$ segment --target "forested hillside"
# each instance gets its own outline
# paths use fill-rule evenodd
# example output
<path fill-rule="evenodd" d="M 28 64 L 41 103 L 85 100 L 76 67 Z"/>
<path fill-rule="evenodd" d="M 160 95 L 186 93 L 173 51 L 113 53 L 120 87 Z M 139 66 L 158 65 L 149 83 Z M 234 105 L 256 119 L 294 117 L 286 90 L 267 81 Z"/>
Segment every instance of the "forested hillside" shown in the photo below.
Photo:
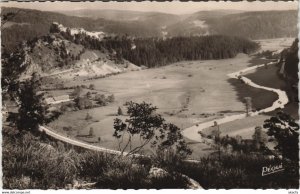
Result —
<path fill-rule="evenodd" d="M 243 38 L 217 35 L 198 37 L 175 37 L 166 39 L 158 38 L 138 38 L 134 39 L 127 36 L 123 36 L 105 37 L 101 40 L 88 36 L 84 33 L 78 34 L 74 36 L 71 35 L 71 30 L 61 31 L 55 23 L 51 29 L 51 30 L 62 35 L 67 39 L 76 43 L 79 43 L 90 49 L 107 50 L 111 52 L 115 52 L 117 58 L 121 60 L 123 58 L 139 66 L 156 67 L 166 65 L 174 62 L 186 60 L 192 60 L 223 59 L 235 57 L 239 53 L 250 53 L 258 49 L 259 45 L 256 43 Z"/>
<path fill-rule="evenodd" d="M 229 15 L 224 17 L 219 20 L 210 22 L 214 29 L 215 33 L 233 35 L 241 35 L 253 39 L 263 39 L 283 37 L 297 37 L 297 17 L 298 13 L 296 9 L 292 11 L 279 11 L 257 12 L 251 12 Z"/>
<path fill-rule="evenodd" d="M 116 49 L 119 54 L 123 57 L 131 62 L 140 66 L 154 67 L 166 65 L 172 63 L 179 61 L 190 60 L 199 60 L 222 59 L 230 58 L 234 57 L 239 53 L 244 53 L 248 54 L 254 51 L 258 48 L 257 44 L 251 41 L 241 38 L 237 37 L 233 37 L 218 35 L 211 35 L 213 36 L 195 37 L 176 37 L 165 40 L 161 39 L 138 39 L 134 40 L 134 44 L 136 45 L 135 49 L 127 49 L 123 47 L 124 43 L 120 42 L 120 47 Z M 111 48 L 115 45 L 111 44 Z M 108 46 L 110 43 L 108 40 Z"/>
<path fill-rule="evenodd" d="M 153 27 L 154 28 L 162 28 L 168 36 L 192 36 L 212 34 L 235 35 L 242 36 L 253 39 L 273 38 L 291 36 L 295 36 L 297 32 L 296 26 L 297 20 L 297 10 L 279 11 L 256 11 L 256 12 L 236 10 L 220 10 L 200 11 L 195 13 L 183 15 L 178 15 L 161 13 L 147 12 L 124 11 L 114 10 L 75 10 L 77 11 L 60 12 L 68 15 L 95 18 L 93 19 L 102 18 L 107 20 L 120 21 L 127 21 L 144 22 Z"/>
<path fill-rule="evenodd" d="M 293 43 L 290 48 L 284 50 L 281 55 L 281 59 L 282 65 L 280 73 L 284 76 L 283 77 L 287 84 L 288 91 L 287 91 L 292 101 L 298 101 L 298 84 L 299 80 L 298 73 L 299 71 L 298 66 L 299 62 L 298 53 L 298 44 L 299 40 L 297 38 Z"/>
<path fill-rule="evenodd" d="M 126 21 L 145 22 L 149 25 L 153 26 L 154 27 L 160 27 L 165 25 L 169 25 L 177 22 L 181 20 L 182 16 L 178 15 L 165 13 L 155 12 L 130 11 L 126 10 L 96 10 L 83 9 L 79 10 L 76 10 L 60 11 L 60 13 L 68 15 L 73 16 L 87 17 L 95 19 L 102 18 L 107 20 L 120 21 Z"/>
<path fill-rule="evenodd" d="M 73 79 L 80 74 L 84 77 L 91 77 L 104 76 L 125 71 L 139 70 L 139 68 L 125 60 L 116 60 L 116 57 L 112 53 L 102 49 L 101 51 L 89 49 L 77 42 L 76 44 L 66 39 L 62 35 L 55 33 L 51 33 L 51 34 L 35 38 L 20 45 L 16 51 L 11 53 L 2 53 L 2 89 L 5 90 L 13 86 L 13 83 L 20 79 L 25 79 L 30 77 L 34 72 L 46 77 L 57 74 L 64 75 L 64 79 Z"/>
<path fill-rule="evenodd" d="M 170 36 L 188 36 L 208 34 L 213 34 L 236 35 L 245 37 L 253 39 L 263 39 L 285 37 L 297 37 L 297 10 L 291 10 L 289 11 L 267 11 L 251 12 L 228 14 L 228 12 L 223 12 L 210 14 L 210 12 L 205 12 L 205 14 L 199 12 L 180 22 L 176 24 L 171 25 L 166 29 L 169 33 Z"/>
<path fill-rule="evenodd" d="M 288 50 L 285 57 L 285 68 L 284 70 L 287 78 L 291 83 L 291 85 L 297 85 L 298 83 L 299 78 L 298 77 L 298 65 L 299 61 L 298 54 L 298 44 L 299 40 L 297 39 L 296 39 Z"/>
<path fill-rule="evenodd" d="M 14 14 L 4 26 L 1 32 L 1 36 L 2 44 L 6 50 L 11 51 L 19 44 L 23 41 L 30 40 L 34 38 L 39 36 L 46 35 L 49 31 L 50 27 L 53 22 L 57 22 L 69 27 L 83 28 L 89 31 L 102 31 L 107 33 L 118 34 L 128 34 L 132 36 L 141 36 L 145 37 L 150 36 L 158 36 L 161 32 L 154 28 L 150 25 L 146 23 L 133 21 L 125 22 L 112 21 L 103 19 L 93 19 L 89 18 L 68 16 L 61 14 L 53 12 L 49 12 L 25 9 L 11 8 L 7 8 L 3 7 L 1 10 L 1 16 L 4 16 L 8 14 Z"/>

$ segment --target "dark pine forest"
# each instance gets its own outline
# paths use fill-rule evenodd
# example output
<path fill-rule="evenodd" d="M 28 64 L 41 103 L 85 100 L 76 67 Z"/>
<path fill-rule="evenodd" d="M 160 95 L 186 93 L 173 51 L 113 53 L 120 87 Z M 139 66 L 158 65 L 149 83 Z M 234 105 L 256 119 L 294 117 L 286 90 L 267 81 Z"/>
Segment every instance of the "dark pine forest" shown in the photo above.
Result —
<path fill-rule="evenodd" d="M 167 65 L 175 62 L 193 60 L 201 60 L 224 59 L 235 57 L 239 53 L 249 54 L 259 48 L 258 44 L 248 39 L 234 36 L 218 35 L 203 36 L 179 37 L 166 38 L 166 39 L 154 37 L 150 38 L 134 38 L 128 35 L 108 36 L 100 40 L 87 35 L 83 32 L 72 36 L 70 28 L 67 28 L 66 32 L 59 30 L 56 25 L 51 25 L 50 30 L 50 34 L 43 36 L 33 38 L 25 44 L 24 43 L 19 45 L 17 50 L 11 55 L 9 50 L 3 49 L 2 56 L 3 69 L 2 72 L 2 82 L 5 86 L 8 80 L 14 80 L 25 70 L 26 66 L 22 65 L 26 58 L 25 54 L 24 45 L 27 45 L 30 49 L 39 40 L 50 41 L 52 35 L 54 35 L 70 41 L 76 44 L 81 45 L 87 49 L 99 50 L 104 53 L 111 55 L 113 59 L 120 63 L 125 59 L 138 66 L 144 66 L 149 68 L 153 68 Z M 67 56 L 65 48 L 61 48 L 60 51 L 59 68 L 70 67 L 74 61 L 79 59 L 81 53 L 77 56 Z M 42 69 L 52 68 L 52 67 L 44 65 Z"/>
<path fill-rule="evenodd" d="M 201 36 L 201 37 L 196 36 L 192 37 L 174 37 L 166 39 L 158 38 L 132 38 L 128 36 L 120 36 L 106 37 L 100 41 L 83 33 L 72 36 L 69 29 L 65 32 L 59 32 L 63 37 L 78 44 L 81 44 L 87 48 L 105 51 L 108 51 L 115 54 L 117 59 L 120 60 L 123 58 L 139 66 L 145 66 L 150 68 L 162 66 L 179 61 L 190 60 L 199 60 L 222 59 L 235 57 L 239 53 L 249 54 L 259 48 L 258 44 L 245 38 L 220 35 Z M 58 32 L 56 29 L 51 28 L 51 33 Z"/>

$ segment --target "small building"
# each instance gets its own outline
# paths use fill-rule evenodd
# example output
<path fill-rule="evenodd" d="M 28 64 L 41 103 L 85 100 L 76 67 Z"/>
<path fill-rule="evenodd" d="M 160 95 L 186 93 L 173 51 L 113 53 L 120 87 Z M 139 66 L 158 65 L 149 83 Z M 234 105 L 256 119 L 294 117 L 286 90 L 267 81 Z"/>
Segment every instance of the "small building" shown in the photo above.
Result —
<path fill-rule="evenodd" d="M 69 95 L 63 95 L 59 96 L 53 97 L 55 101 L 66 101 L 70 100 Z"/>
<path fill-rule="evenodd" d="M 53 97 L 48 97 L 50 98 L 46 98 L 45 101 L 47 104 L 51 104 L 56 101 L 54 99 Z"/>
<path fill-rule="evenodd" d="M 69 96 L 70 95 L 62 95 L 60 96 L 50 97 L 45 99 L 45 100 L 47 104 L 58 104 L 63 102 L 67 102 L 71 100 Z"/>

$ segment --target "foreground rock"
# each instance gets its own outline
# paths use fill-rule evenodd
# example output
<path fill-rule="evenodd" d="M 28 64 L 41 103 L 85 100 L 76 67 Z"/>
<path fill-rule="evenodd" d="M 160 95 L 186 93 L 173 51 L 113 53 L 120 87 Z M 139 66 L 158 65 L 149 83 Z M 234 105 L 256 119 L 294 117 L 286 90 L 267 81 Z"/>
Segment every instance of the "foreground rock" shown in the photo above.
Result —
<path fill-rule="evenodd" d="M 172 175 L 163 169 L 155 167 L 153 167 L 149 170 L 149 174 L 148 177 L 151 178 L 164 178 Z M 203 189 L 203 187 L 196 181 L 185 175 L 181 174 L 178 174 L 182 177 L 187 180 L 186 190 L 187 189 Z"/>

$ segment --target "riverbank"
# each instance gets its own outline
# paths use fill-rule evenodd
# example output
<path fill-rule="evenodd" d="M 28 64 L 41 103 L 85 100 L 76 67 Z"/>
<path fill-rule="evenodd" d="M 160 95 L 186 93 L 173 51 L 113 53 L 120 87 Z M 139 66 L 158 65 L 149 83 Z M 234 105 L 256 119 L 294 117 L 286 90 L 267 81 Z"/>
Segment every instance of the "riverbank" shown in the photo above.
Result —
<path fill-rule="evenodd" d="M 285 92 L 281 90 L 273 88 L 262 86 L 259 85 L 253 82 L 249 79 L 244 76 L 244 74 L 255 69 L 266 66 L 263 64 L 261 65 L 260 65 L 249 67 L 233 73 L 228 74 L 229 78 L 234 78 L 239 80 L 245 84 L 255 88 L 262 89 L 274 92 L 278 95 L 278 99 L 272 103 L 273 104 L 269 107 L 265 108 L 261 110 L 255 110 L 249 113 L 249 115 L 250 116 L 255 116 L 276 110 L 278 108 L 284 108 L 284 107 L 289 101 L 287 96 Z M 222 124 L 245 118 L 248 116 L 246 113 L 242 113 L 244 114 L 230 115 L 232 116 L 226 116 L 220 119 L 218 119 L 211 121 L 198 124 L 184 130 L 183 134 L 185 137 L 195 141 L 201 142 L 203 141 L 201 135 L 199 134 L 203 129 L 208 128 L 212 126 L 216 123 L 218 124 Z M 266 65 L 275 65 L 276 63 L 277 62 L 270 63 Z"/>

